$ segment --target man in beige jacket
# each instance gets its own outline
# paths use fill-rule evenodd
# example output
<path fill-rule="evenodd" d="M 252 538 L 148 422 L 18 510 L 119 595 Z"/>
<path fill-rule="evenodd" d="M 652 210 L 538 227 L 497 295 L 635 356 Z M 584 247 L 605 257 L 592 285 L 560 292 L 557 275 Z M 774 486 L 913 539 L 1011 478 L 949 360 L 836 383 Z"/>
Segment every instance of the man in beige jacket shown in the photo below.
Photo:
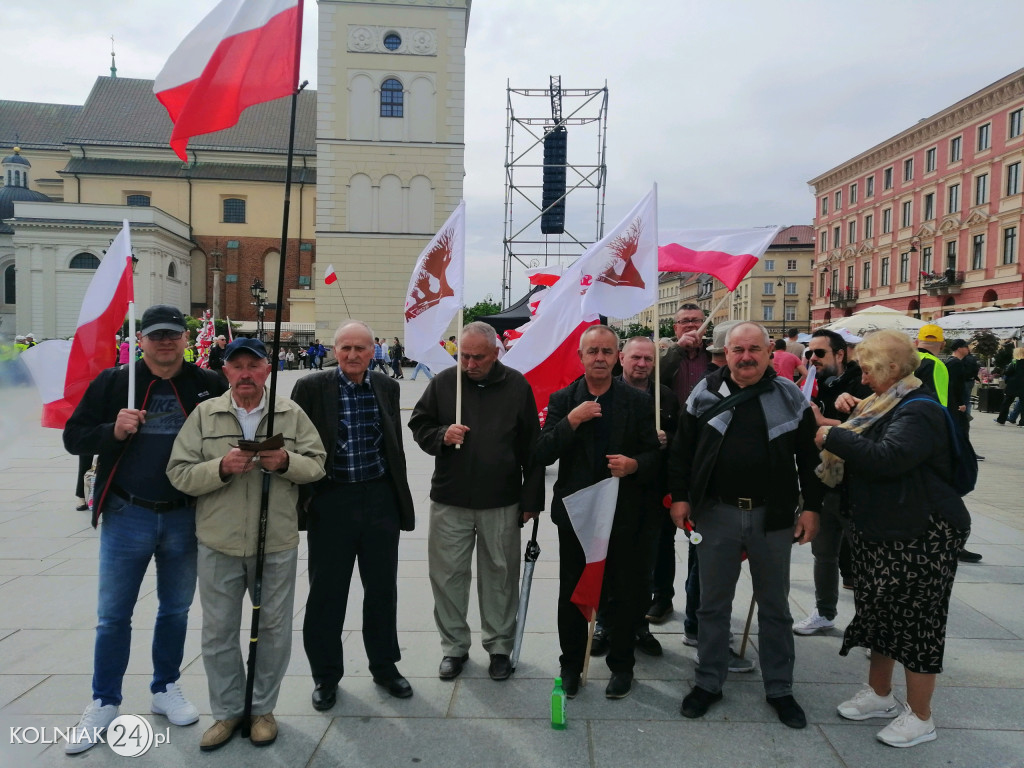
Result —
<path fill-rule="evenodd" d="M 238 638 L 244 593 L 252 589 L 256 565 L 257 538 L 263 472 L 271 474 L 265 560 L 263 572 L 258 664 L 254 690 L 250 739 L 255 746 L 267 746 L 277 738 L 277 725 L 272 713 L 290 656 L 298 539 L 297 519 L 298 485 L 322 479 L 326 454 L 315 427 L 303 411 L 290 400 L 279 395 L 275 399 L 275 431 L 284 435 L 284 448 L 253 453 L 237 447 L 239 439 L 265 441 L 268 398 L 264 385 L 271 369 L 263 343 L 254 339 L 238 339 L 224 348 L 224 369 L 231 391 L 196 408 L 177 436 L 166 472 L 172 484 L 183 493 L 197 497 L 198 583 L 203 613 L 202 650 L 214 723 L 204 734 L 199 748 L 207 752 L 223 746 L 241 725 L 244 706 L 245 674 Z"/>

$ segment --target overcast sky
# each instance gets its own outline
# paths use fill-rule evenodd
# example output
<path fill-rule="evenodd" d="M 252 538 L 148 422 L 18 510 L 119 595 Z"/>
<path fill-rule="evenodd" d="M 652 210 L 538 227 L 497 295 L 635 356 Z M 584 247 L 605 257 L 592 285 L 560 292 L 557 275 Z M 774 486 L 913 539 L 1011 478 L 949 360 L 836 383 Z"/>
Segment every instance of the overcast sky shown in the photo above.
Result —
<path fill-rule="evenodd" d="M 546 88 L 550 74 L 561 75 L 563 88 L 609 87 L 606 228 L 613 226 L 656 181 L 659 186 L 659 217 L 662 228 L 810 224 L 814 205 L 806 181 L 1023 66 L 1024 2 L 1004 0 L 970 4 L 952 0 L 656 0 L 644 2 L 617 0 L 474 0 L 467 47 L 466 184 L 470 250 L 465 301 L 470 304 L 490 294 L 499 299 L 503 246 L 506 86 Z M 97 75 L 108 75 L 111 34 L 116 40 L 118 75 L 152 79 L 183 36 L 214 6 L 214 0 L 44 0 L 4 5 L 5 82 L 0 98 L 82 105 Z M 316 4 L 307 0 L 302 75 L 315 88 Z M 594 196 L 577 203 L 569 196 L 569 216 L 585 220 L 583 236 L 594 236 Z M 590 133 L 569 129 L 570 151 L 593 147 L 575 162 L 592 162 L 597 150 Z M 526 290 L 518 268 L 513 283 L 513 300 Z"/>

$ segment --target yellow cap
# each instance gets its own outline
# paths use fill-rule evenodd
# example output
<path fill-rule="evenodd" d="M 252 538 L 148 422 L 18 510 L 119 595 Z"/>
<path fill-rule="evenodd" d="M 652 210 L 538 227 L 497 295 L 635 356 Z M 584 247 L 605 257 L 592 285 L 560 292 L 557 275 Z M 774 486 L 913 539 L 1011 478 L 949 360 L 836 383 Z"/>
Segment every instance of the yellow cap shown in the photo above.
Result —
<path fill-rule="evenodd" d="M 921 327 L 918 332 L 917 338 L 919 341 L 936 342 L 944 342 L 943 328 L 933 324 L 928 324 Z"/>

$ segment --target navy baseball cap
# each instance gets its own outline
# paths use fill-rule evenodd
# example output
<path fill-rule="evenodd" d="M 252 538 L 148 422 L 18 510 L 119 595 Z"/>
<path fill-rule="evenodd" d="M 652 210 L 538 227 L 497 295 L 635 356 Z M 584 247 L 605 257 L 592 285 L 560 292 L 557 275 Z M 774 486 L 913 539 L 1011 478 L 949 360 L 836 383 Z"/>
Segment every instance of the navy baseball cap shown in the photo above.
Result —
<path fill-rule="evenodd" d="M 141 334 L 147 337 L 152 331 L 167 330 L 181 332 L 185 331 L 186 327 L 183 313 L 177 308 L 170 305 L 154 305 L 144 311 L 141 324 Z"/>
<path fill-rule="evenodd" d="M 234 340 L 224 348 L 222 358 L 225 362 L 231 359 L 235 354 L 243 351 L 260 358 L 266 359 L 268 355 L 264 343 L 258 339 L 242 337 Z"/>

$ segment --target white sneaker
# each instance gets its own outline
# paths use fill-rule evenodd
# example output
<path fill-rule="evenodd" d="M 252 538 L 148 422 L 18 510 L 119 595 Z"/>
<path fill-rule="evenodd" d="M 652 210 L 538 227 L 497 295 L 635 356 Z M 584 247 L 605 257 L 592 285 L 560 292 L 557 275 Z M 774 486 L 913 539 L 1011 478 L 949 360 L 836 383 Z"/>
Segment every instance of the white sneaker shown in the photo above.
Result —
<path fill-rule="evenodd" d="M 897 719 L 876 734 L 877 739 L 891 746 L 901 748 L 912 747 L 916 745 L 936 739 L 935 725 L 932 718 L 923 721 L 918 718 L 908 706 Z"/>
<path fill-rule="evenodd" d="M 118 716 L 119 709 L 118 705 L 102 705 L 101 700 L 95 699 L 87 706 L 69 739 L 65 749 L 66 754 L 75 754 L 83 752 L 95 746 L 112 721 Z"/>
<path fill-rule="evenodd" d="M 793 624 L 793 633 L 800 635 L 811 635 L 817 632 L 832 629 L 835 627 L 834 621 L 823 617 L 815 610 L 812 614 L 800 621 Z"/>
<path fill-rule="evenodd" d="M 696 634 L 683 631 L 683 644 L 690 647 L 697 647 L 698 643 L 698 638 Z"/>
<path fill-rule="evenodd" d="M 154 714 L 165 715 L 172 724 L 179 726 L 184 726 L 192 724 L 198 721 L 199 717 L 198 709 L 185 698 L 180 686 L 174 683 L 169 683 L 166 688 L 165 692 L 160 692 L 153 694 L 151 710 Z"/>
<path fill-rule="evenodd" d="M 876 694 L 870 686 L 866 686 L 853 697 L 853 698 L 838 705 L 837 710 L 839 715 L 846 719 L 859 721 L 874 718 L 897 718 L 902 712 L 900 703 L 891 692 L 888 696 L 883 697 Z"/>

